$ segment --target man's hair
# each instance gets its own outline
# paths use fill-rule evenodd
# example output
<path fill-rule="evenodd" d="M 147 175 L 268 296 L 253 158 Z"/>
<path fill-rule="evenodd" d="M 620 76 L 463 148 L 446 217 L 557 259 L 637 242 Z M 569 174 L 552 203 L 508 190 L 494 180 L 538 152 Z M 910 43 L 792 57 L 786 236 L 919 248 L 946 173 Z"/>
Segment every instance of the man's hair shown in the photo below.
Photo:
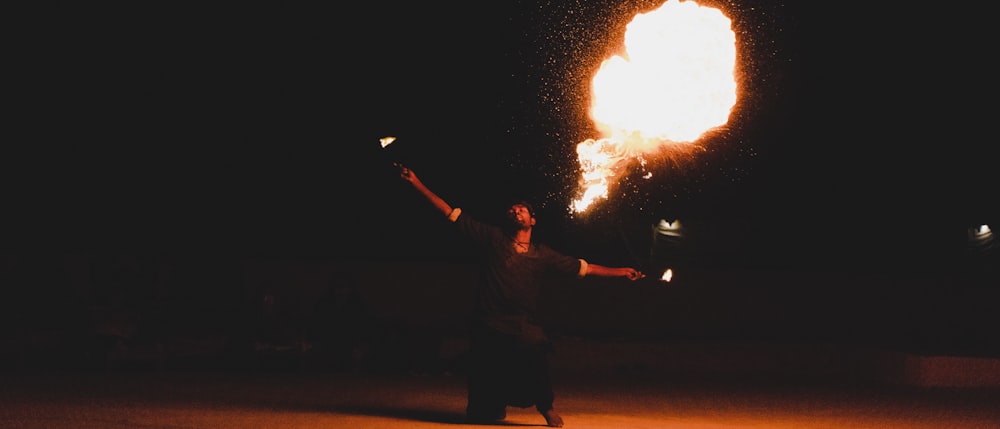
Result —
<path fill-rule="evenodd" d="M 516 205 L 520 205 L 525 207 L 528 209 L 529 213 L 532 217 L 536 217 L 536 212 L 533 205 L 529 201 L 525 200 L 516 200 L 515 202 L 511 204 L 512 206 Z"/>

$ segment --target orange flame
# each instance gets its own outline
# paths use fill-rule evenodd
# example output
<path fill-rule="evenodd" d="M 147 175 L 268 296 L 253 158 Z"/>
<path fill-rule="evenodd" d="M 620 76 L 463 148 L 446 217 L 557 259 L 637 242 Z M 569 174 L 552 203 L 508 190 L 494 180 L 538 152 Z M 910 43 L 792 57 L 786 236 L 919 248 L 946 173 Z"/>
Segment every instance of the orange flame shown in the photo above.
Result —
<path fill-rule="evenodd" d="M 599 139 L 588 139 L 576 146 L 581 173 L 579 199 L 573 202 L 573 211 L 582 212 L 599 198 L 607 198 L 616 176 L 620 176 L 634 159 L 642 160 L 642 154 L 654 154 L 667 146 L 694 143 L 708 131 L 726 124 L 737 97 L 737 87 L 735 74 L 736 42 L 730 19 L 717 9 L 701 6 L 691 0 L 676 2 L 669 0 L 659 8 L 646 14 L 639 14 L 627 25 L 624 43 L 628 57 L 614 56 L 604 61 L 592 81 L 591 119 L 603 137 Z"/>

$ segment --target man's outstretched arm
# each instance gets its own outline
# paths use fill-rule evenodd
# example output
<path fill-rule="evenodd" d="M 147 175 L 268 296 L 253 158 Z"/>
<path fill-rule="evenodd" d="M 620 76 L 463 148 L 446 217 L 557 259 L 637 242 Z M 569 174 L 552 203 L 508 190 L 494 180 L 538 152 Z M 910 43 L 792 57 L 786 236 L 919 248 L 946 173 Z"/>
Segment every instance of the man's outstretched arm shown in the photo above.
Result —
<path fill-rule="evenodd" d="M 427 187 L 412 170 L 400 164 L 395 164 L 399 169 L 400 177 L 404 180 L 408 182 L 419 192 L 438 210 L 446 216 L 451 216 L 454 210 L 453 207 Z"/>
<path fill-rule="evenodd" d="M 632 281 L 640 279 L 645 277 L 645 275 L 636 269 L 629 267 L 609 267 L 596 264 L 588 263 L 586 269 L 586 275 L 590 275 L 606 277 L 624 277 Z"/>

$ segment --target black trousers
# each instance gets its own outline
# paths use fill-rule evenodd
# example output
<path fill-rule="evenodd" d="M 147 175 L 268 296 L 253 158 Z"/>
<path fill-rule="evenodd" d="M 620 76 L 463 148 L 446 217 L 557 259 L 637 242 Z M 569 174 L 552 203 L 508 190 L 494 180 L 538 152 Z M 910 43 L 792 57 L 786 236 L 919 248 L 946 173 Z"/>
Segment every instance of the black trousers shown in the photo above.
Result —
<path fill-rule="evenodd" d="M 474 325 L 471 332 L 469 369 L 467 377 L 468 401 L 466 413 L 468 417 L 478 420 L 498 420 L 504 418 L 507 405 L 523 408 L 534 406 L 542 413 L 553 408 L 554 395 L 550 376 L 548 355 L 551 351 L 551 342 L 527 342 L 515 335 L 504 334 L 480 325 Z"/>

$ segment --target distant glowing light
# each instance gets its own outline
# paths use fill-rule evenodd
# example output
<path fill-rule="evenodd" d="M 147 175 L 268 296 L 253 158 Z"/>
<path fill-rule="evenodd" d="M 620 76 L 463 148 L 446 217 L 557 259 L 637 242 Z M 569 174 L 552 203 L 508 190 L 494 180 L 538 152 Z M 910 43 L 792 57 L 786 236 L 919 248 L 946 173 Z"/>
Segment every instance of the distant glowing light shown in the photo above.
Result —
<path fill-rule="evenodd" d="M 673 222 L 669 222 L 662 218 L 657 225 L 655 230 L 658 234 L 679 237 L 683 235 L 683 231 L 682 226 L 680 220 L 674 220 Z"/>
<path fill-rule="evenodd" d="M 969 245 L 976 249 L 987 250 L 993 247 L 995 243 L 995 237 L 990 228 L 987 224 L 979 224 L 981 225 L 969 227 L 967 231 Z"/>
<path fill-rule="evenodd" d="M 380 143 L 382 148 L 384 148 L 395 141 L 396 137 L 391 136 L 387 136 L 387 137 L 380 138 Z"/>
<path fill-rule="evenodd" d="M 665 282 L 669 282 L 671 281 L 673 276 L 673 270 L 669 268 L 665 270 L 660 279 L 661 280 Z"/>
<path fill-rule="evenodd" d="M 590 115 L 602 138 L 588 139 L 578 144 L 577 153 L 581 172 L 580 189 L 571 209 L 583 213 L 595 200 L 607 198 L 610 190 L 634 159 L 642 160 L 642 156 L 658 153 L 666 147 L 678 147 L 694 143 L 708 131 L 726 124 L 737 99 L 737 84 L 735 79 L 736 39 L 731 20 L 718 9 L 700 6 L 692 0 L 676 1 L 667 0 L 661 7 L 648 13 L 636 15 L 626 28 L 624 44 L 626 56 L 614 56 L 604 61 L 592 80 L 592 91 Z"/>

